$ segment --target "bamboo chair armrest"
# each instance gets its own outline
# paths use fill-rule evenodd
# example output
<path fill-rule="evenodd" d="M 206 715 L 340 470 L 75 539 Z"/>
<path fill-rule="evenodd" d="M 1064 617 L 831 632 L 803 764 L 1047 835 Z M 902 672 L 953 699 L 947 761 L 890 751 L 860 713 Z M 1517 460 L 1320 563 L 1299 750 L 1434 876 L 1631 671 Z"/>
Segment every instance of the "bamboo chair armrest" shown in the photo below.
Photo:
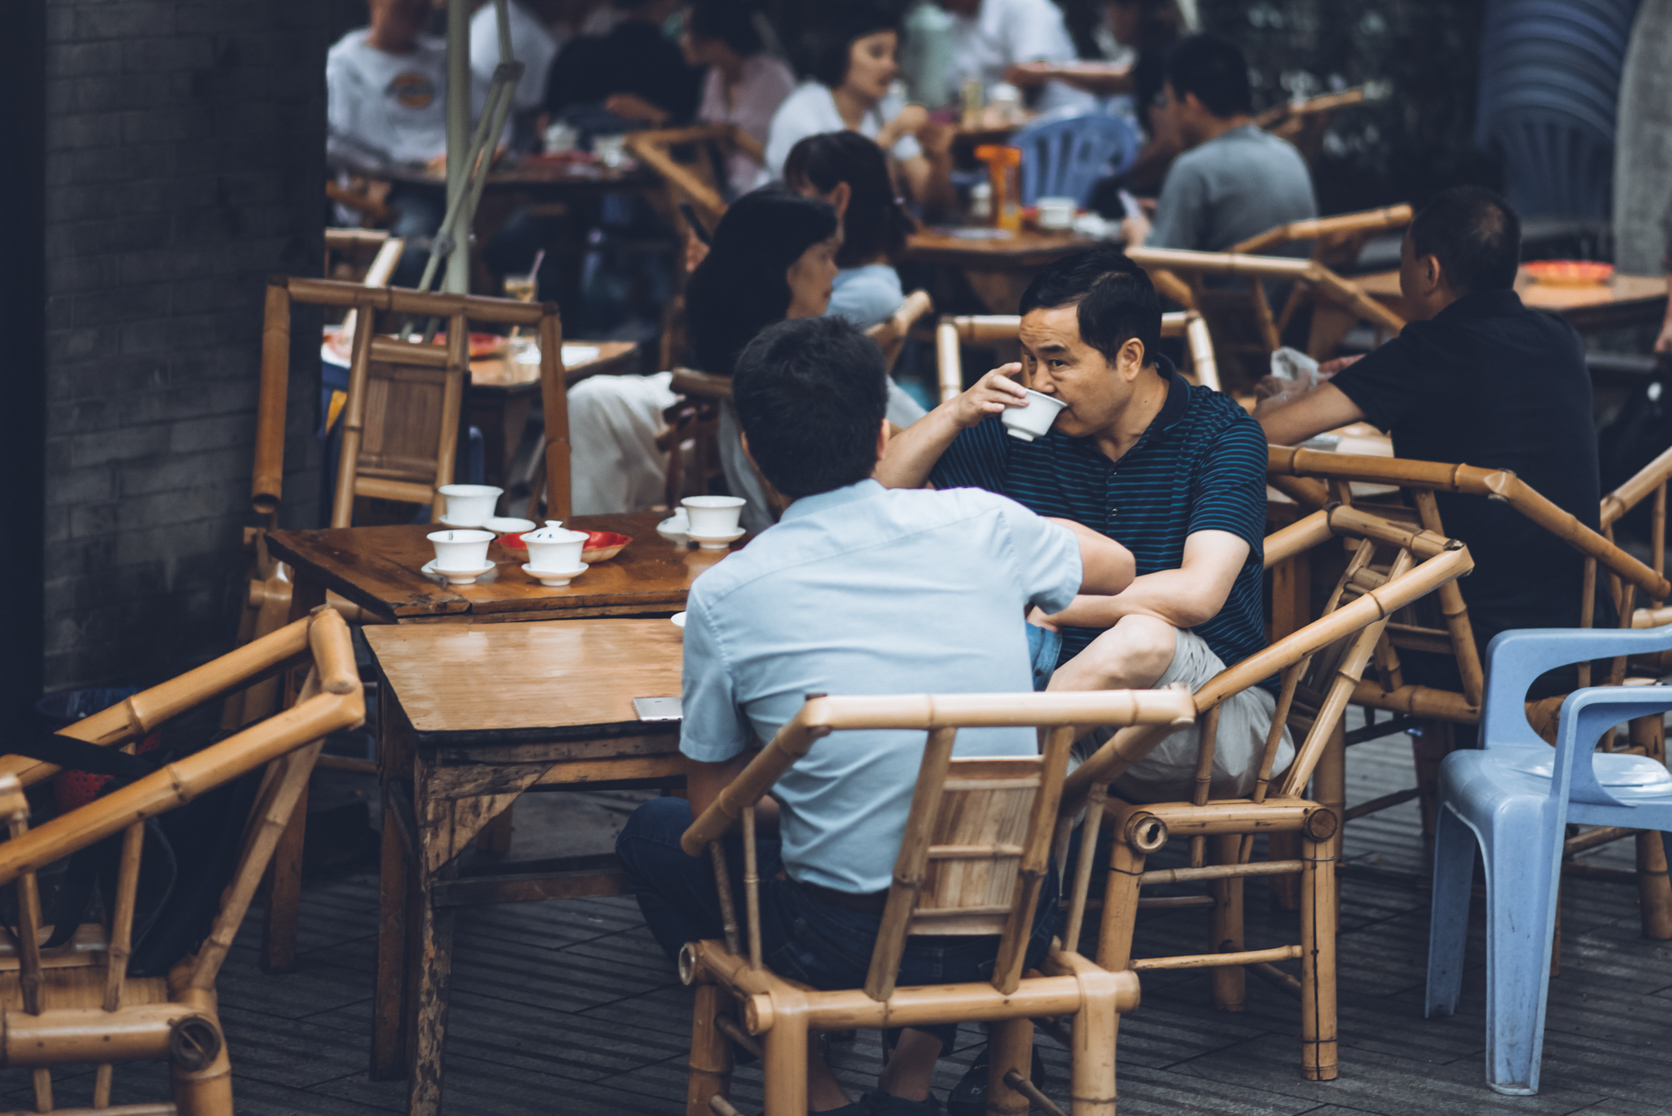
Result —
<path fill-rule="evenodd" d="M 1394 206 L 1328 217 L 1301 220 L 1276 227 L 1232 246 L 1229 251 L 1233 253 L 1258 253 L 1280 245 L 1297 241 L 1360 232 L 1381 231 L 1409 224 L 1413 217 L 1412 207 L 1406 203 Z"/>
<path fill-rule="evenodd" d="M 717 400 L 731 398 L 732 386 L 728 377 L 714 375 L 694 370 L 681 368 L 673 370 L 670 386 L 675 393 L 697 398 Z"/>
<path fill-rule="evenodd" d="M 738 151 L 756 161 L 764 164 L 765 158 L 765 145 L 754 136 L 740 128 L 734 128 L 731 138 L 733 144 Z"/>
<path fill-rule="evenodd" d="M 828 733 L 829 729 L 817 729 L 805 724 L 805 708 L 781 729 L 770 742 L 694 821 L 681 837 L 681 848 L 690 856 L 700 856 L 705 848 L 725 835 L 737 822 L 745 810 L 760 800 L 794 762 L 806 753 L 814 741 Z"/>
<path fill-rule="evenodd" d="M 1636 474 L 1602 499 L 1600 525 L 1606 529 L 1672 477 L 1672 447 L 1663 452 Z"/>

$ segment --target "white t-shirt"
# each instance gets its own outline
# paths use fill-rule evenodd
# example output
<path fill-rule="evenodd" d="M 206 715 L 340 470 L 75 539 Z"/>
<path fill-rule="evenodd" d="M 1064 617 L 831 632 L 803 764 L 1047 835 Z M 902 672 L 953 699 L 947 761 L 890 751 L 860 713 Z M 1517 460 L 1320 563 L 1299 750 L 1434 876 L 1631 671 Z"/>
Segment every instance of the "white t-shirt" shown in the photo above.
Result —
<path fill-rule="evenodd" d="M 372 172 L 388 164 L 420 164 L 446 152 L 446 47 L 443 39 L 421 35 L 411 53 L 396 56 L 367 44 L 369 28 L 346 33 L 329 51 L 326 70 L 328 91 L 328 158 L 335 164 Z M 486 86 L 473 82 L 473 116 L 485 102 Z"/>
<path fill-rule="evenodd" d="M 845 130 L 847 126 L 842 118 L 830 89 L 817 81 L 804 84 L 786 99 L 773 117 L 766 149 L 766 167 L 756 184 L 761 185 L 781 178 L 787 156 L 796 143 L 808 136 Z M 884 125 L 903 109 L 905 103 L 892 92 L 865 114 L 857 130 L 861 135 L 874 140 Z M 922 153 L 915 136 L 906 135 L 893 145 L 892 154 L 900 160 L 914 158 Z"/>
<path fill-rule="evenodd" d="M 519 109 L 535 108 L 543 102 L 548 71 L 561 46 L 557 36 L 537 16 L 515 0 L 508 0 L 508 20 L 514 58 L 524 64 L 524 71 L 513 94 L 513 107 Z M 476 82 L 489 83 L 500 60 L 497 20 L 495 5 L 491 1 L 477 10 L 470 23 L 471 67 Z"/>
<path fill-rule="evenodd" d="M 1051 0 L 983 0 L 976 15 L 951 15 L 951 60 L 948 69 L 948 103 L 957 103 L 965 80 L 979 78 L 984 92 L 1001 80 L 1009 66 L 1032 61 L 1069 62 L 1077 57 L 1072 38 L 1068 34 L 1061 9 Z M 1039 108 L 1048 109 L 1070 103 L 1091 105 L 1095 98 L 1055 82 L 1047 83 Z"/>
<path fill-rule="evenodd" d="M 794 74 L 784 62 L 763 53 L 746 58 L 729 106 L 726 102 L 723 75 L 718 67 L 711 67 L 705 75 L 697 118 L 704 123 L 732 123 L 765 145 L 775 113 L 796 88 Z M 728 160 L 726 177 L 733 192 L 740 193 L 750 189 L 761 168 L 761 164 L 742 152 L 734 152 Z"/>

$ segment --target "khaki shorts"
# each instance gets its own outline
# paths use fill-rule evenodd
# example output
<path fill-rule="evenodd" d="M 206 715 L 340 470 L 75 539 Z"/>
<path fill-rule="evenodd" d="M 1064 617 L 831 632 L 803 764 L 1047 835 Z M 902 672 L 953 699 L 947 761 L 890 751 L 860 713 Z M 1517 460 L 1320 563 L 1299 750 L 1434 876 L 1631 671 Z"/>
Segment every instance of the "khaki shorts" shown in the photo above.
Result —
<path fill-rule="evenodd" d="M 1257 685 L 1234 695 L 1220 706 L 1209 798 L 1220 799 L 1246 797 L 1253 791 L 1276 704 L 1275 695 Z M 1189 801 L 1194 793 L 1195 773 L 1200 742 L 1201 722 L 1173 732 L 1115 782 L 1112 789 L 1128 801 Z M 1226 666 L 1199 636 L 1188 630 L 1177 630 L 1177 647 L 1171 664 L 1156 684 L 1157 689 L 1183 682 L 1193 694 Z M 1285 727 L 1273 768 L 1274 777 L 1287 769 L 1295 755 L 1291 733 Z M 1114 733 L 1104 728 L 1076 743 L 1076 760 L 1084 760 Z"/>

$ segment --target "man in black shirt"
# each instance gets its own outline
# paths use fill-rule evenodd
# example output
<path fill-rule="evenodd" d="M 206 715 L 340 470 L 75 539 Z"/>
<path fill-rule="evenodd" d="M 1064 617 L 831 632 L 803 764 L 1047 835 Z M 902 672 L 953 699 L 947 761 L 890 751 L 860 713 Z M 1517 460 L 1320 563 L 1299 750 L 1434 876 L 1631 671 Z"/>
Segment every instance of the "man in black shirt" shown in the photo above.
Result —
<path fill-rule="evenodd" d="M 1460 187 L 1442 192 L 1418 214 L 1402 242 L 1401 290 L 1413 319 L 1399 336 L 1361 359 L 1330 362 L 1342 371 L 1300 397 L 1275 396 L 1255 411 L 1272 444 L 1289 445 L 1363 419 L 1390 433 L 1397 457 L 1509 470 L 1593 530 L 1599 525 L 1600 490 L 1590 382 L 1581 339 L 1563 318 L 1526 308 L 1513 289 L 1520 253 L 1520 220 L 1504 198 L 1482 188 Z M 1482 653 L 1493 635 L 1513 627 L 1576 627 L 1580 621 L 1583 562 L 1578 552 L 1504 503 L 1477 496 L 1437 492 L 1436 501 L 1447 533 L 1467 543 L 1475 560 L 1473 575 L 1459 582 Z"/>
<path fill-rule="evenodd" d="M 578 38 L 566 46 L 551 65 L 544 105 L 555 117 L 574 119 L 576 112 L 583 114 L 588 131 L 610 131 L 605 122 L 594 119 L 600 110 L 622 121 L 634 121 L 654 127 L 689 122 L 697 110 L 702 71 L 688 65 L 678 45 L 663 35 L 660 26 L 680 5 L 680 0 L 613 0 L 620 20 L 607 36 Z"/>

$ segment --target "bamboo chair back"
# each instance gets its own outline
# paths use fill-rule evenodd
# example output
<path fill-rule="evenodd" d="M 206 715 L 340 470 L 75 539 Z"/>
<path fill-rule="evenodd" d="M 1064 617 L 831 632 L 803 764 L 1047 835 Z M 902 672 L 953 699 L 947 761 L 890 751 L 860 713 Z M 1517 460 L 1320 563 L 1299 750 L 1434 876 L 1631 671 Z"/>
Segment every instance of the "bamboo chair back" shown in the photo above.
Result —
<path fill-rule="evenodd" d="M 917 290 L 908 295 L 899 309 L 889 318 L 869 328 L 866 332 L 880 347 L 884 356 L 885 367 L 892 370 L 898 359 L 911 330 L 920 319 L 933 311 L 933 300 L 925 290 Z"/>
<path fill-rule="evenodd" d="M 13 949 L 0 952 L 0 1026 L 8 1038 L 7 1065 L 31 1067 L 37 1112 L 53 1111 L 51 1066 L 79 1062 L 96 1064 L 93 1109 L 109 1106 L 114 1061 L 167 1060 L 173 1071 L 173 1108 L 183 1116 L 232 1116 L 230 1069 L 218 1016 L 215 980 L 328 734 L 363 723 L 364 699 L 347 624 L 337 612 L 324 608 L 244 647 L 62 730 L 61 734 L 110 748 L 128 746 L 178 715 L 271 672 L 307 667 L 296 704 L 280 717 L 269 718 L 31 830 L 23 789 L 57 773 L 56 766 L 19 756 L 0 757 L 0 813 L 9 825 L 10 839 L 0 846 L 0 885 L 16 886 L 20 922 Z M 146 820 L 263 766 L 266 772 L 246 827 L 240 857 L 206 939 L 165 977 L 131 978 L 127 975 Z M 117 833 L 122 839 L 115 893 L 106 897 L 106 923 L 80 927 L 67 953 L 43 961 L 39 942 L 43 923 L 36 875 L 46 866 Z"/>
<path fill-rule="evenodd" d="M 1315 163 L 1321 151 L 1324 136 L 1335 112 L 1345 108 L 1364 103 L 1369 99 L 1365 87 L 1355 87 L 1302 100 L 1281 103 L 1255 117 L 1254 123 L 1263 129 L 1294 144 L 1309 166 Z"/>
<path fill-rule="evenodd" d="M 268 286 L 252 495 L 254 508 L 274 526 L 282 498 L 285 410 L 288 388 L 291 307 L 292 303 L 338 307 L 368 316 L 378 312 L 446 320 L 447 345 L 419 345 L 356 329 L 352 353 L 348 399 L 343 412 L 342 446 L 331 518 L 332 526 L 350 526 L 355 496 L 365 496 L 429 504 L 437 515 L 443 502 L 436 489 L 452 481 L 468 358 L 469 325 L 472 321 L 537 329 L 542 357 L 542 393 L 547 427 L 546 478 L 556 506 L 567 518 L 569 486 L 568 421 L 561 356 L 561 324 L 556 304 L 525 304 L 514 300 L 367 287 L 341 281 L 275 277 Z"/>
<path fill-rule="evenodd" d="M 964 390 L 962 351 L 963 345 L 987 345 L 1016 342 L 1021 319 L 1018 315 L 942 316 L 936 331 L 937 367 L 940 401 L 946 403 Z M 1190 366 L 1179 370 L 1191 381 L 1217 391 L 1222 390 L 1208 326 L 1202 315 L 1194 310 L 1162 314 L 1161 337 L 1185 337 Z"/>
<path fill-rule="evenodd" d="M 1337 270 L 1354 265 L 1365 242 L 1374 235 L 1409 225 L 1415 212 L 1409 204 L 1298 221 L 1276 227 L 1232 246 L 1228 251 L 1234 254 L 1263 254 L 1290 244 L 1310 241 L 1313 246 L 1309 258 L 1327 267 Z"/>
<path fill-rule="evenodd" d="M 683 237 L 689 229 L 677 203 L 688 201 L 711 233 L 727 209 L 725 168 L 730 154 L 741 153 L 764 165 L 765 150 L 759 141 L 733 124 L 704 124 L 690 127 L 633 132 L 627 136 L 627 144 L 634 156 L 661 175 L 666 191 L 663 202 L 666 217 L 672 221 Z"/>
<path fill-rule="evenodd" d="M 1006 995 L 1016 988 L 1049 853 L 1064 773 L 1076 725 L 1181 725 L 1189 722 L 1193 708 L 1187 693 L 1169 690 L 1060 694 L 974 694 L 812 698 L 682 836 L 682 848 L 693 857 L 707 848 L 725 875 L 718 841 L 743 818 L 748 864 L 753 864 L 753 806 L 820 739 L 835 731 L 889 729 L 925 731 L 927 738 L 913 800 L 864 991 L 874 1001 L 890 998 L 908 935 L 1002 935 L 992 985 Z M 1042 756 L 997 759 L 953 759 L 952 753 L 959 728 L 1024 725 L 1049 730 Z M 758 909 L 752 869 L 745 878 L 751 965 L 761 968 Z M 730 904 L 722 882 L 722 903 Z"/>
<path fill-rule="evenodd" d="M 1273 484 L 1305 506 L 1321 506 L 1332 499 L 1350 502 L 1352 482 L 1395 484 L 1408 492 L 1422 529 L 1438 534 L 1445 530 L 1432 494 L 1438 490 L 1499 499 L 1585 556 L 1585 574 L 1580 605 L 1582 626 L 1592 626 L 1598 568 L 1605 572 L 1623 627 L 1635 621 L 1634 602 L 1640 592 L 1653 611 L 1672 591 L 1664 572 L 1664 542 L 1657 544 L 1650 567 L 1614 543 L 1611 528 L 1620 515 L 1653 494 L 1658 508 L 1664 508 L 1666 479 L 1672 475 L 1672 452 L 1667 453 L 1602 501 L 1603 533 L 1593 531 L 1507 470 L 1491 470 L 1472 466 L 1334 453 L 1287 447 L 1270 447 L 1268 469 Z M 1391 632 L 1382 654 L 1386 663 L 1380 685 L 1368 683 L 1354 700 L 1378 708 L 1470 724 L 1478 720 L 1483 676 L 1479 654 L 1460 591 L 1453 585 L 1439 597 L 1446 627 L 1442 630 L 1408 623 Z M 1462 680 L 1462 693 L 1454 694 L 1421 687 L 1388 686 L 1395 673 L 1398 648 L 1454 653 Z M 1580 665 L 1581 686 L 1590 684 L 1590 667 Z M 1615 663 L 1615 683 L 1623 676 L 1624 662 Z"/>
<path fill-rule="evenodd" d="M 1333 307 L 1355 320 L 1365 320 L 1378 330 L 1397 335 L 1406 322 L 1354 284 L 1318 261 L 1272 256 L 1201 252 L 1178 249 L 1131 248 L 1126 255 L 1148 271 L 1159 292 L 1205 315 L 1218 350 L 1221 375 L 1233 370 L 1251 383 L 1266 374 L 1270 353 L 1278 347 L 1294 313 L 1308 301 Z M 1295 284 L 1281 315 L 1274 313 L 1264 288 L 1268 280 Z M 1242 288 L 1207 285 L 1209 278 L 1243 280 Z M 1332 354 L 1319 351 L 1310 354 L 1319 360 Z"/>

